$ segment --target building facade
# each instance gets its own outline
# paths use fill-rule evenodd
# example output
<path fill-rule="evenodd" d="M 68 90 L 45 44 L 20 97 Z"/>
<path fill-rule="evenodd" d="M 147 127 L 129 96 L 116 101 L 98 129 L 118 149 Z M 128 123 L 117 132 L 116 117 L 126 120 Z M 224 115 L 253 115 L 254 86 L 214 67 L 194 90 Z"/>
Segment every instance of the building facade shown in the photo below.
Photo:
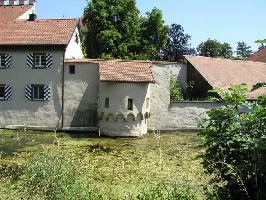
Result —
<path fill-rule="evenodd" d="M 41 130 L 97 131 L 101 134 L 113 136 L 139 136 L 145 134 L 150 130 L 195 129 L 199 120 L 203 117 L 205 112 L 213 107 L 221 106 L 220 104 L 209 102 L 170 102 L 170 81 L 172 77 L 176 77 L 181 89 L 186 90 L 190 81 L 197 83 L 194 93 L 201 91 L 199 95 L 205 94 L 209 90 L 223 82 L 223 75 L 228 78 L 226 84 L 237 78 L 229 70 L 236 69 L 248 72 L 246 77 L 250 84 L 259 79 L 266 82 L 265 74 L 266 64 L 247 63 L 238 61 L 218 60 L 212 60 L 208 58 L 196 57 L 186 57 L 186 63 L 179 63 L 139 61 L 103 60 L 84 59 L 82 54 L 80 23 L 80 19 L 38 19 L 35 12 L 35 1 L 14 1 L 0 0 L 0 128 L 8 128 L 12 129 L 23 128 Z M 225 73 L 223 62 L 230 66 Z M 245 82 L 242 74 L 237 83 Z M 256 78 L 251 78 L 250 73 L 257 73 Z M 217 70 L 212 71 L 214 65 Z M 219 69 L 221 73 L 216 73 Z"/>

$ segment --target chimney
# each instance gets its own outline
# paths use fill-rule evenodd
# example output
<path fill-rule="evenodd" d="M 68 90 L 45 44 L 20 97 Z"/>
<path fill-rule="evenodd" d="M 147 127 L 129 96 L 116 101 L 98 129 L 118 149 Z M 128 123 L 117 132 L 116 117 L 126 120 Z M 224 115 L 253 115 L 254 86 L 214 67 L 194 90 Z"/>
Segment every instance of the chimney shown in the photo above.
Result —
<path fill-rule="evenodd" d="M 37 19 L 37 15 L 33 13 L 31 14 L 29 14 L 29 18 L 28 21 L 35 21 Z"/>

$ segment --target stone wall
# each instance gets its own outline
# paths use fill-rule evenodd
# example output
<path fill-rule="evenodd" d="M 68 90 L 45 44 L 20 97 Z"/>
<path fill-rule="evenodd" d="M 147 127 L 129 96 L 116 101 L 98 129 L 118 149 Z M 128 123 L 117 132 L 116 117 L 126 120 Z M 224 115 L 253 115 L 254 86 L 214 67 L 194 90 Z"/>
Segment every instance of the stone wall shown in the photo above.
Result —
<path fill-rule="evenodd" d="M 98 126 L 97 119 L 97 103 L 99 80 L 99 68 L 98 64 L 90 63 L 66 63 L 64 71 L 64 119 L 64 129 L 83 130 L 81 129 L 88 130 L 88 128 L 94 128 Z M 69 74 L 69 66 L 74 64 L 75 68 L 75 74 Z"/>
<path fill-rule="evenodd" d="M 222 104 L 213 102 L 199 101 L 192 102 L 188 101 L 180 102 L 170 102 L 170 78 L 171 74 L 176 74 L 178 82 L 181 87 L 186 87 L 187 78 L 187 66 L 184 64 L 176 64 L 158 63 L 153 65 L 152 70 L 156 83 L 151 86 L 151 106 L 150 117 L 148 121 L 148 130 L 174 130 L 197 129 L 198 121 L 206 116 L 206 111 L 212 108 L 223 105 Z"/>

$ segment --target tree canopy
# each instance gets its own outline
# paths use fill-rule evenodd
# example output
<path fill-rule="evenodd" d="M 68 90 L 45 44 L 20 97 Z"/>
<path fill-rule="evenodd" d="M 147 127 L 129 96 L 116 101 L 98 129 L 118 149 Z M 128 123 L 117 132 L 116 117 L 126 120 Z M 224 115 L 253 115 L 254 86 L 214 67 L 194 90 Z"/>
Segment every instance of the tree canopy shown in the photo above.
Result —
<path fill-rule="evenodd" d="M 147 12 L 145 17 L 141 17 L 141 22 L 140 41 L 141 39 L 140 52 L 142 55 L 143 59 L 151 59 L 149 60 L 159 59 L 160 54 L 159 56 L 161 50 L 162 50 L 166 43 L 169 30 L 168 26 L 164 24 L 162 11 L 156 8 L 154 8 L 151 12 Z"/>
<path fill-rule="evenodd" d="M 131 57 L 135 53 L 136 49 L 139 45 L 139 38 L 138 38 L 140 27 L 139 12 L 136 6 L 136 0 L 93 0 L 88 2 L 88 6 L 85 8 L 83 21 L 86 28 L 85 32 L 86 32 L 84 43 L 86 51 L 88 57 L 94 58 L 98 58 L 102 56 L 108 56 L 118 58 L 122 58 Z"/>
<path fill-rule="evenodd" d="M 178 24 L 172 24 L 170 28 L 170 32 L 169 32 L 167 41 L 166 46 L 164 49 L 163 54 L 164 60 L 173 61 L 177 61 L 181 59 L 182 59 L 182 55 L 194 55 L 196 54 L 196 50 L 193 48 L 192 48 L 190 43 L 191 37 L 190 35 L 184 33 L 184 30 L 182 26 Z"/>
<path fill-rule="evenodd" d="M 159 59 L 159 54 L 166 42 L 169 29 L 164 23 L 162 13 L 159 9 L 155 8 L 150 12 L 146 13 L 146 16 L 140 17 L 139 12 L 136 6 L 136 0 L 93 0 L 88 2 L 87 8 L 85 8 L 83 21 L 85 28 L 85 33 L 84 46 L 87 56 L 91 58 L 111 58 L 134 59 Z"/>
<path fill-rule="evenodd" d="M 237 45 L 237 49 L 236 53 L 238 57 L 245 59 L 252 55 L 253 53 L 252 49 L 251 51 L 251 46 L 249 46 L 244 42 L 238 42 Z"/>
<path fill-rule="evenodd" d="M 229 43 L 222 43 L 216 40 L 210 39 L 209 39 L 206 41 L 201 43 L 197 48 L 198 53 L 200 56 L 215 57 L 231 58 L 233 54 L 232 48 Z"/>

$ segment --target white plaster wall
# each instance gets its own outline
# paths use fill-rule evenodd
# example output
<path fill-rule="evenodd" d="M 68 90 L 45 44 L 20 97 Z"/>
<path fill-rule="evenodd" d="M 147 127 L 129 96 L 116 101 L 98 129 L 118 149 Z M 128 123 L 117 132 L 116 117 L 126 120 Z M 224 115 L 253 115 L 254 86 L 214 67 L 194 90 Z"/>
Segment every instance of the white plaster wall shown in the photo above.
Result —
<path fill-rule="evenodd" d="M 28 20 L 29 19 L 29 15 L 31 14 L 35 14 L 36 12 L 36 6 L 34 3 L 33 7 L 26 12 L 22 14 L 22 15 L 17 18 L 17 19 Z"/>
<path fill-rule="evenodd" d="M 23 126 L 40 129 L 50 129 L 61 128 L 62 104 L 62 81 L 63 57 L 64 51 L 45 51 L 39 50 L 35 51 L 27 50 L 22 50 L 20 51 L 8 51 L 0 52 L 12 55 L 12 67 L 9 69 L 0 69 L 0 84 L 6 84 L 12 86 L 12 100 L 8 101 L 0 101 L 0 128 L 14 128 L 19 126 Z M 25 86 L 33 84 L 43 84 L 51 86 L 51 99 L 48 101 L 29 101 L 25 99 Z M 27 67 L 26 63 L 27 59 L 27 55 L 34 52 L 39 53 L 51 53 L 53 56 L 53 67 L 45 69 L 34 69 Z"/>
<path fill-rule="evenodd" d="M 89 127 L 97 127 L 97 100 L 98 94 L 99 72 L 99 65 L 92 63 L 65 63 L 64 74 L 65 79 L 64 86 L 64 128 L 69 129 L 69 128 L 78 127 L 88 128 Z M 75 65 L 76 70 L 76 74 L 69 74 L 69 65 Z"/>
<path fill-rule="evenodd" d="M 150 84 L 146 83 L 128 83 L 106 82 L 100 82 L 99 87 L 99 91 L 98 112 L 100 116 L 99 124 L 101 132 L 107 135 L 116 136 L 137 136 L 142 135 L 147 133 L 147 120 L 145 120 L 145 113 L 149 113 L 150 108 L 146 109 L 146 98 L 150 98 Z M 133 111 L 127 110 L 127 106 L 128 98 L 133 98 Z M 106 97 L 109 97 L 109 108 L 104 107 Z"/>
<path fill-rule="evenodd" d="M 197 129 L 199 123 L 202 119 L 207 117 L 207 116 L 206 112 L 213 108 L 218 107 L 223 105 L 224 104 L 213 102 L 175 102 L 177 103 L 172 103 L 170 104 L 170 108 L 168 111 L 168 119 L 165 120 L 164 125 L 165 126 L 162 126 L 161 130 L 167 130 L 186 129 Z"/>
<path fill-rule="evenodd" d="M 169 65 L 157 64 L 153 64 L 152 66 L 152 70 L 155 81 L 155 84 L 151 85 L 150 94 L 151 104 L 150 117 L 148 121 L 148 125 L 149 129 L 153 129 L 160 130 L 164 126 L 165 122 L 169 117 L 168 115 L 168 111 L 170 104 L 170 73 L 171 73 L 170 69 L 171 69 Z"/>
<path fill-rule="evenodd" d="M 73 34 L 71 39 L 66 49 L 65 58 L 68 59 L 79 59 L 84 58 L 82 50 L 82 46 L 80 38 L 80 34 L 78 28 L 76 28 L 74 33 Z M 78 44 L 76 41 L 76 34 L 77 34 L 79 39 Z"/>
<path fill-rule="evenodd" d="M 151 85 L 151 114 L 148 120 L 148 130 L 169 130 L 192 129 L 197 129 L 198 121 L 207 115 L 204 114 L 210 109 L 221 105 L 222 104 L 211 102 L 186 102 L 170 103 L 170 80 L 171 74 L 175 74 L 181 87 L 186 87 L 187 68 L 185 64 L 172 64 L 154 63 L 152 67 L 153 75 L 155 79 L 156 84 Z"/>

